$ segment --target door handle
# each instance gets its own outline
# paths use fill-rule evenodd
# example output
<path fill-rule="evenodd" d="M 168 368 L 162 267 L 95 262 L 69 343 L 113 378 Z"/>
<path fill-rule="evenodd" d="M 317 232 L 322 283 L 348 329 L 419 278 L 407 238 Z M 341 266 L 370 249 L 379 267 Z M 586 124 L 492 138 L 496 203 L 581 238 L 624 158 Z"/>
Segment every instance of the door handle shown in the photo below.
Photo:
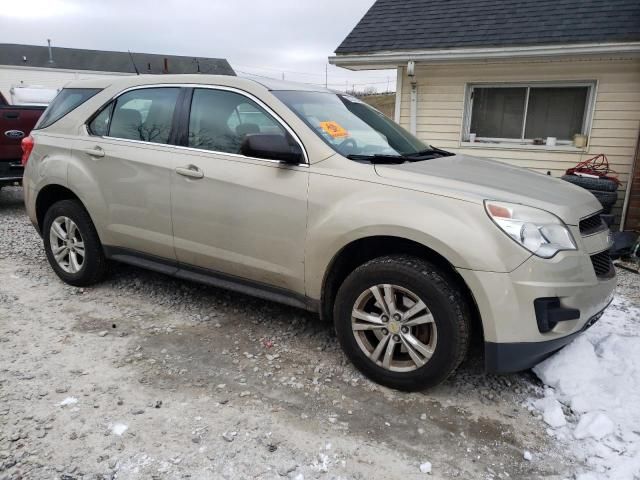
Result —
<path fill-rule="evenodd" d="M 91 148 L 83 149 L 83 152 L 91 156 L 96 157 L 104 157 L 105 153 L 103 149 L 99 147 L 94 147 L 96 148 Z"/>
<path fill-rule="evenodd" d="M 194 165 L 187 165 L 189 166 L 177 167 L 175 170 L 177 174 L 184 176 L 196 179 L 200 179 L 204 177 L 204 173 L 201 169 Z"/>

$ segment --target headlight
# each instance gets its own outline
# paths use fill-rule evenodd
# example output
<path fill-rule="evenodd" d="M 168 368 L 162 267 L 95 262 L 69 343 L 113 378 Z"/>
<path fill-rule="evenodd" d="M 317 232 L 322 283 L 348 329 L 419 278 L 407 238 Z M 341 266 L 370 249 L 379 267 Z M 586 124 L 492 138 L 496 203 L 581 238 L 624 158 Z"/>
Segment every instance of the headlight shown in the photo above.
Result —
<path fill-rule="evenodd" d="M 537 256 L 544 258 L 552 258 L 558 251 L 569 250 L 578 250 L 571 233 L 565 224 L 558 217 L 544 210 L 522 205 L 485 200 L 485 208 L 489 216 L 497 226 L 516 242 Z"/>

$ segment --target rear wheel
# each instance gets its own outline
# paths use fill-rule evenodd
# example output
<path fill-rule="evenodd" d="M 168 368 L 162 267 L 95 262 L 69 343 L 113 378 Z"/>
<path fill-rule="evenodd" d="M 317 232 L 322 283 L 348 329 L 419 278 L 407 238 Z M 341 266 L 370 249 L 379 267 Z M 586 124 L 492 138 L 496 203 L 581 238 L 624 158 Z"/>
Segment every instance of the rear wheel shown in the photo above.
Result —
<path fill-rule="evenodd" d="M 98 235 L 88 214 L 84 208 L 78 201 L 70 200 L 62 200 L 52 205 L 46 213 L 43 224 L 43 236 L 46 255 L 50 264 L 58 276 L 65 282 L 75 286 L 87 286 L 98 282 L 103 278 L 106 271 L 106 261 Z"/>
<path fill-rule="evenodd" d="M 456 285 L 445 272 L 426 261 L 412 257 L 398 255 L 377 258 L 359 267 L 347 277 L 338 292 L 334 308 L 334 320 L 338 338 L 346 354 L 358 369 L 373 380 L 388 387 L 404 390 L 419 390 L 434 386 L 442 382 L 459 366 L 467 352 L 469 342 L 470 316 L 463 296 Z"/>

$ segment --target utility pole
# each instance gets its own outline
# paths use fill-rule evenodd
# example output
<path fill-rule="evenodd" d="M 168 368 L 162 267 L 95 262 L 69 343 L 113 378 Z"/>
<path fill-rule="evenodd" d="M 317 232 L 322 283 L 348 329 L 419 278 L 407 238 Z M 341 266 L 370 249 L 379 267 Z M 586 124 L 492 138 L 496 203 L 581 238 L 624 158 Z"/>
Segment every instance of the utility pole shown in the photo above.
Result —
<path fill-rule="evenodd" d="M 282 72 L 282 79 L 284 82 L 285 78 L 285 74 L 286 73 Z"/>
<path fill-rule="evenodd" d="M 53 57 L 51 44 L 51 40 L 49 39 L 47 39 L 48 46 L 48 50 L 49 58 L 48 63 L 53 64 L 54 62 Z"/>

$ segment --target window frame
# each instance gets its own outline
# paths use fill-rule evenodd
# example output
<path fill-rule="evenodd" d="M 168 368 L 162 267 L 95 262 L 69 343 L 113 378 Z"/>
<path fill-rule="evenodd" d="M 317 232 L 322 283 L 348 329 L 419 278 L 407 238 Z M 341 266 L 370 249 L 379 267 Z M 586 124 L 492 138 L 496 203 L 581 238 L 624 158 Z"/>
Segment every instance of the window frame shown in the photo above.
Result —
<path fill-rule="evenodd" d="M 138 85 L 127 88 L 115 94 L 110 98 L 84 122 L 85 129 L 89 136 L 134 143 L 165 146 L 191 151 L 230 156 L 256 161 L 286 165 L 282 161 L 255 157 L 249 157 L 245 155 L 190 147 L 186 146 L 191 105 L 193 92 L 196 88 L 228 91 L 239 94 L 252 101 L 266 111 L 299 145 L 303 154 L 303 162 L 296 165 L 309 167 L 310 162 L 307 150 L 300 138 L 287 122 L 262 100 L 248 92 L 235 87 L 219 85 L 197 84 L 163 84 Z M 121 96 L 135 90 L 148 89 L 150 88 L 181 88 L 177 99 L 172 122 L 172 130 L 169 137 L 168 143 L 158 143 L 140 140 L 124 139 L 117 137 L 95 135 L 88 126 L 103 110 L 107 108 Z M 114 108 L 113 108 L 110 116 L 109 129 L 111 128 L 111 124 Z"/>
<path fill-rule="evenodd" d="M 529 104 L 530 90 L 537 87 L 548 88 L 587 87 L 588 89 L 581 133 L 587 136 L 587 146 L 578 150 L 585 150 L 589 147 L 598 82 L 597 80 L 577 80 L 575 81 L 542 81 L 520 82 L 468 82 L 465 86 L 465 97 L 463 115 L 463 125 L 461 131 L 460 143 L 465 146 L 506 147 L 531 146 L 548 149 L 557 148 L 549 146 L 533 144 L 533 139 L 524 138 Z M 480 137 L 476 137 L 476 142 L 469 142 L 471 119 L 473 108 L 473 92 L 475 88 L 526 88 L 524 111 L 520 138 Z M 574 145 L 572 140 L 558 140 L 556 145 L 562 149 Z"/>

